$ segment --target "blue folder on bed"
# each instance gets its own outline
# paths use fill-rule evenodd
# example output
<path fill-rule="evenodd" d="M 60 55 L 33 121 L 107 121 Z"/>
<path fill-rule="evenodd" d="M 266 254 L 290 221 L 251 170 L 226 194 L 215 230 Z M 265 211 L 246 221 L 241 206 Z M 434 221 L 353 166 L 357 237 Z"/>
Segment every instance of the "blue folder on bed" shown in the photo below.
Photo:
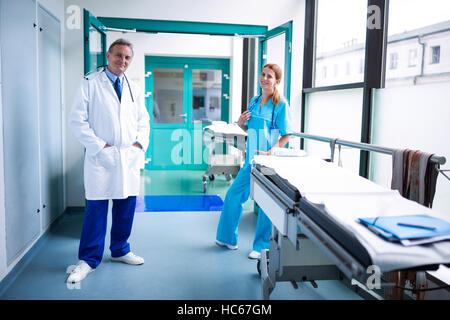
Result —
<path fill-rule="evenodd" d="M 424 214 L 425 215 L 413 215 L 391 216 L 364 218 L 358 220 L 368 227 L 377 234 L 389 240 L 407 240 L 424 239 L 426 238 L 443 240 L 447 235 L 450 239 L 450 223 L 444 220 Z"/>

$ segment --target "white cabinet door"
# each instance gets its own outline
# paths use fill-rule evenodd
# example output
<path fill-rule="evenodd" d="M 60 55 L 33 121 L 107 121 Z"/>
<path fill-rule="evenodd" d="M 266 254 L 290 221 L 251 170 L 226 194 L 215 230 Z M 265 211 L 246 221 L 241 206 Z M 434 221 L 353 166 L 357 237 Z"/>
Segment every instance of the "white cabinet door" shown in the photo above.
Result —
<path fill-rule="evenodd" d="M 38 34 L 39 78 L 39 120 L 40 142 L 41 185 L 42 207 L 42 224 L 44 229 L 56 218 L 63 212 L 63 184 L 62 149 L 62 112 L 61 89 L 61 46 L 60 23 L 56 18 L 40 6 L 38 6 L 38 22 L 39 30 Z"/>
<path fill-rule="evenodd" d="M 41 228 L 40 207 L 38 140 L 39 135 L 38 126 L 37 71 L 36 30 L 36 4 L 34 0 L 0 0 L 0 29 L 2 69 L 3 144 L 4 148 L 5 200 L 6 237 L 7 241 L 7 264 L 13 262 L 40 233 Z"/>

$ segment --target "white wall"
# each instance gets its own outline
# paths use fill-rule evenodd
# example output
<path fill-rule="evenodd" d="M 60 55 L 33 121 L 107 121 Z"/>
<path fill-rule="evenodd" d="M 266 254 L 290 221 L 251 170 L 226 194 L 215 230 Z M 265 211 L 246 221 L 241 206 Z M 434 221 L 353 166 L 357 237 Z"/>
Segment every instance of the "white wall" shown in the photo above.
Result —
<path fill-rule="evenodd" d="M 157 0 L 137 0 L 125 2 L 119 0 L 64 0 L 65 7 L 75 5 L 88 10 L 96 16 L 149 19 L 246 24 L 263 25 L 273 28 L 288 21 L 293 20 L 292 71 L 291 104 L 293 108 L 293 116 L 296 129 L 300 128 L 302 66 L 303 56 L 304 16 L 304 0 L 280 0 L 276 2 L 265 0 L 231 0 L 227 1 L 217 0 L 192 0 L 188 1 L 174 0 L 161 1 Z M 70 130 L 66 130 L 66 138 L 67 202 L 67 206 L 84 206 L 84 196 L 82 167 L 83 163 L 83 148 L 74 137 Z M 66 97 L 66 105 L 70 108 L 75 90 L 83 74 L 83 32 L 81 27 L 80 29 L 66 30 L 65 39 L 65 57 L 66 75 L 65 79 Z M 242 66 L 236 62 L 242 58 L 242 39 L 234 39 L 229 46 L 232 55 L 231 78 L 242 71 Z M 232 107 L 232 121 L 236 120 L 240 113 L 240 98 L 241 84 L 237 81 L 231 83 Z M 157 51 L 161 44 L 156 42 L 152 50 Z M 132 67 L 138 67 L 139 63 Z"/>
<path fill-rule="evenodd" d="M 118 38 L 124 38 L 133 43 L 134 51 L 134 58 L 127 72 L 127 76 L 138 84 L 143 92 L 145 92 L 145 56 L 149 55 L 172 56 L 195 57 L 226 58 L 230 58 L 231 88 L 235 90 L 231 95 L 230 108 L 234 110 L 240 107 L 240 102 L 241 96 L 240 91 L 235 92 L 242 83 L 240 75 L 242 71 L 242 39 L 224 36 L 217 36 L 186 34 L 157 34 L 133 33 L 109 32 L 107 40 L 107 47 Z"/>
<path fill-rule="evenodd" d="M 446 157 L 447 163 L 441 168 L 448 168 L 450 160 L 449 126 L 450 112 L 449 104 L 450 98 L 450 82 L 442 83 L 421 85 L 406 87 L 376 90 L 373 121 L 373 144 L 394 148 L 403 148 L 416 149 Z M 371 176 L 376 183 L 390 187 L 392 172 L 392 156 L 377 154 L 372 154 L 373 166 L 371 170 Z M 446 214 L 450 217 L 450 181 L 439 173 L 433 208 Z"/>

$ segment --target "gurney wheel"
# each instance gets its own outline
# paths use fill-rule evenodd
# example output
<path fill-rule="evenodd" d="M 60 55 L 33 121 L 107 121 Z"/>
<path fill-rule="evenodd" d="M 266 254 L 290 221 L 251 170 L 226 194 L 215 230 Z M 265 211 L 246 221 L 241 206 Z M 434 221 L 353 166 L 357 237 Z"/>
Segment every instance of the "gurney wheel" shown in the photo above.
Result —
<path fill-rule="evenodd" d="M 215 179 L 214 175 L 212 174 L 210 175 L 209 176 L 209 180 L 212 181 Z"/>
<path fill-rule="evenodd" d="M 232 175 L 230 174 L 226 174 L 225 177 L 227 181 L 230 181 L 232 179 Z"/>

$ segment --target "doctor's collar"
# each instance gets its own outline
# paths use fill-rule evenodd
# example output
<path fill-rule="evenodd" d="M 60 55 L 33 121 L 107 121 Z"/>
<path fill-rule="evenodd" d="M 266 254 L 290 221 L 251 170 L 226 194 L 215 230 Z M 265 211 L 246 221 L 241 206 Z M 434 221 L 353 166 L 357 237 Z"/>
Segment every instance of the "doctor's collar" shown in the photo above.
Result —
<path fill-rule="evenodd" d="M 121 80 L 119 80 L 121 84 L 123 84 L 124 74 L 123 74 L 119 77 L 113 73 L 106 67 L 105 66 L 105 70 L 104 68 L 106 74 L 110 80 L 114 83 L 118 77 Z"/>
<path fill-rule="evenodd" d="M 106 65 L 101 65 L 103 66 L 99 66 L 93 70 L 92 70 L 85 75 L 84 74 L 84 79 L 89 80 L 89 76 L 94 73 L 97 72 L 100 68 L 104 68 L 98 73 L 104 72 L 111 81 L 112 81 L 108 74 L 109 70 L 108 70 Z M 132 102 L 134 103 L 135 102 L 134 98 L 129 81 L 125 74 L 123 74 L 123 75 L 120 79 L 121 85 L 123 85 L 123 79 L 125 79 L 127 83 L 129 90 Z M 113 82 L 115 82 L 115 79 L 118 77 L 114 75 L 115 77 Z"/>

